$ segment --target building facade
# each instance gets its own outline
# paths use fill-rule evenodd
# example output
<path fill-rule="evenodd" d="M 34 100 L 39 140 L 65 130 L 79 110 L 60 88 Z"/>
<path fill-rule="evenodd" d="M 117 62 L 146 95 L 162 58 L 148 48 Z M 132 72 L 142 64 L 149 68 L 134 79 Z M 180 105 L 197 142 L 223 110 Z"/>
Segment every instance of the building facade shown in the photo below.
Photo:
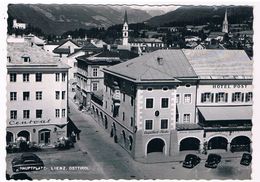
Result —
<path fill-rule="evenodd" d="M 68 97 L 68 72 L 69 66 L 63 64 L 56 60 L 46 52 L 37 46 L 26 43 L 8 43 L 7 72 L 7 134 L 6 139 L 8 143 L 15 142 L 18 137 L 23 137 L 28 141 L 45 146 L 53 146 L 61 136 L 67 136 L 67 119 Z"/>
<path fill-rule="evenodd" d="M 159 50 L 149 54 L 136 58 L 114 66 L 104 69 L 104 84 L 105 86 L 102 100 L 91 100 L 91 106 L 92 112 L 100 123 L 113 139 L 129 152 L 135 159 L 148 157 L 155 152 L 159 152 L 162 156 L 173 156 L 187 150 L 197 152 L 202 152 L 208 150 L 241 151 L 251 151 L 252 101 L 252 62 L 243 51 L 231 50 Z"/>

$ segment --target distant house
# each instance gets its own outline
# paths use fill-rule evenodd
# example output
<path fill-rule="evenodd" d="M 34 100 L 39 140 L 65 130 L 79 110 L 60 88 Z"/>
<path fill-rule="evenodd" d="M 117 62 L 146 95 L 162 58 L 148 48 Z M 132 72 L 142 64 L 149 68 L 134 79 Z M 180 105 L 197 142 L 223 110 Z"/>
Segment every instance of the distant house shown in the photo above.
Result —
<path fill-rule="evenodd" d="M 105 44 L 106 45 L 108 44 L 102 40 L 98 39 L 91 39 L 90 42 L 94 45 L 99 48 L 103 48 Z"/>
<path fill-rule="evenodd" d="M 38 46 L 43 48 L 46 43 L 46 41 L 39 37 L 35 36 L 35 35 L 30 33 L 30 34 L 24 36 L 24 39 Z"/>
<path fill-rule="evenodd" d="M 221 42 L 221 40 L 222 42 L 226 33 L 224 32 L 210 32 L 209 36 L 206 38 L 206 41 L 209 42 L 214 39 L 215 40 L 217 40 Z"/>
<path fill-rule="evenodd" d="M 202 41 L 200 40 L 202 39 L 197 36 L 185 36 L 184 38 L 186 43 L 187 42 L 193 42 Z"/>
<path fill-rule="evenodd" d="M 193 48 L 193 49 L 197 50 L 208 49 L 222 49 L 222 50 L 226 48 L 221 44 L 218 43 L 214 44 L 204 44 L 202 43 L 198 45 Z"/>
<path fill-rule="evenodd" d="M 67 40 L 62 41 L 60 45 L 53 50 L 53 54 L 54 53 L 60 57 L 60 58 L 65 57 L 74 52 L 76 48 L 77 49 L 80 49 L 80 46 L 74 41 L 70 39 L 65 39 Z"/>
<path fill-rule="evenodd" d="M 14 19 L 13 22 L 13 28 L 16 29 L 26 29 L 27 25 L 26 23 L 18 23 L 17 19 Z"/>
<path fill-rule="evenodd" d="M 142 49 L 140 50 L 145 50 L 147 46 L 148 48 L 153 47 L 162 48 L 164 47 L 164 43 L 159 39 L 153 38 L 130 38 L 129 41 L 130 46 L 133 47 L 139 47 Z"/>

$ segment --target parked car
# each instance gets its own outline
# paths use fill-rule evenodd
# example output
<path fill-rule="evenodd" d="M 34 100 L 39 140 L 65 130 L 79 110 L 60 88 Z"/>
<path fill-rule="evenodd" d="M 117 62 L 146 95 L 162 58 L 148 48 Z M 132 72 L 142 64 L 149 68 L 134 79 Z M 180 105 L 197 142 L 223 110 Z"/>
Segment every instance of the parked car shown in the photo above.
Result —
<path fill-rule="evenodd" d="M 66 137 L 63 137 L 59 138 L 56 145 L 54 146 L 60 150 L 69 149 L 74 147 L 74 143 L 71 138 Z"/>
<path fill-rule="evenodd" d="M 240 164 L 243 165 L 247 166 L 250 165 L 250 164 L 252 160 L 252 155 L 249 153 L 243 153 L 242 157 L 240 161 Z"/>
<path fill-rule="evenodd" d="M 17 174 L 13 174 L 10 179 L 19 180 L 32 180 L 31 176 L 30 178 L 26 173 L 15 173 Z"/>
<path fill-rule="evenodd" d="M 209 154 L 205 164 L 205 167 L 212 168 L 217 168 L 217 167 L 221 160 L 221 156 L 217 154 Z"/>
<path fill-rule="evenodd" d="M 42 160 L 36 155 L 32 153 L 23 153 L 21 156 L 17 157 L 12 160 L 12 168 L 13 172 L 26 171 L 35 171 L 42 170 L 44 168 L 44 164 Z"/>
<path fill-rule="evenodd" d="M 187 154 L 183 163 L 183 167 L 189 168 L 193 168 L 195 166 L 200 163 L 201 160 L 200 157 L 199 157 L 196 155 L 192 154 L 188 154 L 188 156 Z"/>

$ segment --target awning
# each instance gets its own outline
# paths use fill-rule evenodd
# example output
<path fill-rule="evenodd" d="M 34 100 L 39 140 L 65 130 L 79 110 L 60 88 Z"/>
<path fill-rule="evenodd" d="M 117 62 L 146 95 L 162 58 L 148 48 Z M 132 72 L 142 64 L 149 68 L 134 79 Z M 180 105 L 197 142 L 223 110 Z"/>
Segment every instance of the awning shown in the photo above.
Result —
<path fill-rule="evenodd" d="M 251 120 L 252 118 L 252 106 L 239 106 L 225 107 L 221 106 L 223 107 L 198 107 L 199 110 L 203 116 L 206 121 L 218 121 L 225 120 L 223 121 L 234 120 Z"/>

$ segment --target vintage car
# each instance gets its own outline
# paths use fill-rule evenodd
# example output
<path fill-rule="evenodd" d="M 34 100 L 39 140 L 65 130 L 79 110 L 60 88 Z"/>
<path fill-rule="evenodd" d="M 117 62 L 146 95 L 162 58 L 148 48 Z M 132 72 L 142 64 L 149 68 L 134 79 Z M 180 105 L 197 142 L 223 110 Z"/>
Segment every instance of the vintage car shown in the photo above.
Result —
<path fill-rule="evenodd" d="M 192 154 L 188 154 L 188 156 L 187 154 L 183 163 L 183 167 L 189 168 L 193 168 L 195 166 L 200 163 L 201 160 L 200 157 L 199 157 L 196 155 Z"/>
<path fill-rule="evenodd" d="M 36 155 L 32 153 L 23 153 L 21 156 L 17 157 L 12 160 L 12 168 L 13 172 L 26 171 L 36 171 L 44 169 L 44 164 L 42 160 Z"/>
<path fill-rule="evenodd" d="M 217 168 L 217 167 L 221 160 L 221 156 L 217 154 L 209 154 L 205 164 L 205 167 L 212 168 Z"/>

